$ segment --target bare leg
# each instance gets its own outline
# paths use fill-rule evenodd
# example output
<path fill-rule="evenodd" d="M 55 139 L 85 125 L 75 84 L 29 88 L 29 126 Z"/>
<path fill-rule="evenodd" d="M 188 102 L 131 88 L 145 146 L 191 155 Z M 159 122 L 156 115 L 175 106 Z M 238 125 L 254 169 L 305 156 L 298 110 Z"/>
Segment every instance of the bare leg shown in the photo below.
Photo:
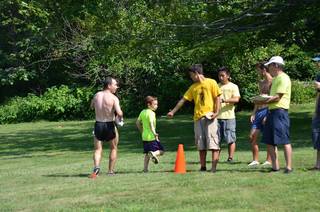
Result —
<path fill-rule="evenodd" d="M 236 143 L 235 142 L 228 145 L 228 150 L 229 158 L 232 158 L 233 160 L 235 150 L 236 148 Z"/>
<path fill-rule="evenodd" d="M 292 168 L 292 149 L 291 144 L 288 144 L 284 145 L 284 154 L 286 162 L 286 168 L 289 170 L 293 169 Z"/>
<path fill-rule="evenodd" d="M 205 150 L 199 150 L 200 163 L 201 167 L 206 167 L 206 157 L 207 151 Z"/>
<path fill-rule="evenodd" d="M 277 147 L 275 146 L 269 145 L 268 143 L 267 148 L 269 153 L 272 161 L 272 169 L 275 170 L 279 170 L 279 164 L 278 160 Z"/>
<path fill-rule="evenodd" d="M 212 150 L 212 168 L 211 170 L 212 172 L 216 172 L 216 168 L 219 160 L 220 150 Z"/>
<path fill-rule="evenodd" d="M 116 137 L 112 140 L 110 141 L 110 145 L 109 162 L 109 168 L 108 173 L 114 173 L 114 169 L 117 157 L 117 148 L 119 137 L 117 130 L 116 131 Z"/>
<path fill-rule="evenodd" d="M 99 140 L 95 138 L 94 139 L 94 152 L 93 157 L 94 163 L 94 167 L 99 167 L 100 165 L 101 160 L 102 156 L 102 142 Z"/>
<path fill-rule="evenodd" d="M 148 172 L 148 167 L 150 159 L 151 158 L 147 155 L 149 154 L 145 154 L 144 161 L 144 172 Z"/>
<path fill-rule="evenodd" d="M 250 136 L 249 136 L 251 144 L 253 157 L 253 161 L 257 161 L 258 163 L 259 159 L 259 148 L 257 143 L 257 139 L 259 134 L 259 130 L 257 129 L 252 129 L 250 133 Z"/>
<path fill-rule="evenodd" d="M 266 161 L 267 161 L 271 163 L 272 163 L 271 157 L 268 151 L 267 150 L 267 154 Z M 276 150 L 277 152 L 277 148 L 275 146 Z"/>

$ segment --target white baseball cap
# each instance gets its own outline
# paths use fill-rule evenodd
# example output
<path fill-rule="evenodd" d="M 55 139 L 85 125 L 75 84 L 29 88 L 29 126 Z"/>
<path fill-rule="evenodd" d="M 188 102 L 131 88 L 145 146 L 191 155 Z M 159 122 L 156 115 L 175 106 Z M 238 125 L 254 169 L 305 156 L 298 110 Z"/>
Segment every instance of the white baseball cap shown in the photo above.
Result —
<path fill-rule="evenodd" d="M 312 59 L 312 60 L 316 62 L 320 62 L 320 56 L 317 56 Z"/>
<path fill-rule="evenodd" d="M 280 56 L 275 56 L 271 57 L 269 61 L 263 65 L 267 66 L 272 63 L 277 63 L 278 64 L 285 65 L 283 58 Z"/>

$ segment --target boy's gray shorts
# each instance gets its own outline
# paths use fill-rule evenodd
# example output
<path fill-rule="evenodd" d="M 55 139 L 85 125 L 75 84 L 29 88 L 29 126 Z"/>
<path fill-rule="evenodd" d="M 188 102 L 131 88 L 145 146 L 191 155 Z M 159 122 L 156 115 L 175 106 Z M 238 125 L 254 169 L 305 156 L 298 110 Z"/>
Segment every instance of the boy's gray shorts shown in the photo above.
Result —
<path fill-rule="evenodd" d="M 198 150 L 220 150 L 219 141 L 217 131 L 218 133 L 218 126 L 217 119 L 210 120 L 204 117 L 194 122 L 195 143 L 196 147 L 197 145 Z"/>

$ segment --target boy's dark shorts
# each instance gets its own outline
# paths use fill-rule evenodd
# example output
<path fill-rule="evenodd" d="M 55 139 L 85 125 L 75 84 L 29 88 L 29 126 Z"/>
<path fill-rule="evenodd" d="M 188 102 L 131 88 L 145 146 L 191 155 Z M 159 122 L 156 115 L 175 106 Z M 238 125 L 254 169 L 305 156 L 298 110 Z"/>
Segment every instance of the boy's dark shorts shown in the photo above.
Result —
<path fill-rule="evenodd" d="M 150 151 L 155 152 L 153 151 L 161 150 L 159 151 L 164 151 L 164 148 L 160 142 L 156 140 L 152 141 L 143 141 L 144 153 L 148 153 Z"/>
<path fill-rule="evenodd" d="M 94 134 L 97 139 L 101 141 L 109 141 L 115 138 L 116 137 L 115 124 L 114 122 L 100 122 L 96 121 L 95 124 L 94 130 Z"/>
<path fill-rule="evenodd" d="M 262 142 L 266 144 L 276 146 L 280 144 L 282 145 L 289 144 L 290 144 L 290 134 L 289 136 L 290 121 L 288 113 L 288 110 L 280 108 L 278 109 L 273 109 L 269 111 L 264 128 Z"/>

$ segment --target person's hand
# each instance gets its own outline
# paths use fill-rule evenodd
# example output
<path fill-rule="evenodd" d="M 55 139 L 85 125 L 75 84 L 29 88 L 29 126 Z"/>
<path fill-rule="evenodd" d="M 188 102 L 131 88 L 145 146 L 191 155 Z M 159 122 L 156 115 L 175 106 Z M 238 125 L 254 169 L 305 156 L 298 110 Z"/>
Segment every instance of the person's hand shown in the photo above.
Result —
<path fill-rule="evenodd" d="M 160 141 L 159 138 L 159 134 L 157 132 L 155 135 L 155 139 L 158 141 Z"/>
<path fill-rule="evenodd" d="M 167 117 L 169 118 L 173 118 L 174 114 L 171 110 L 170 112 L 167 113 Z"/>
<path fill-rule="evenodd" d="M 267 104 L 267 101 L 269 100 L 253 100 L 254 104 L 260 105 L 265 104 Z"/>
<path fill-rule="evenodd" d="M 218 115 L 220 113 L 217 113 L 213 112 L 211 117 L 213 118 L 211 119 L 215 119 Z"/>
<path fill-rule="evenodd" d="M 315 85 L 315 89 L 319 90 L 320 88 L 320 82 L 316 81 L 315 80 L 314 87 Z"/>
<path fill-rule="evenodd" d="M 250 121 L 252 124 L 255 119 L 255 115 L 251 115 L 250 117 Z"/>
<path fill-rule="evenodd" d="M 262 120 L 262 124 L 265 125 L 267 118 L 266 117 Z"/>

